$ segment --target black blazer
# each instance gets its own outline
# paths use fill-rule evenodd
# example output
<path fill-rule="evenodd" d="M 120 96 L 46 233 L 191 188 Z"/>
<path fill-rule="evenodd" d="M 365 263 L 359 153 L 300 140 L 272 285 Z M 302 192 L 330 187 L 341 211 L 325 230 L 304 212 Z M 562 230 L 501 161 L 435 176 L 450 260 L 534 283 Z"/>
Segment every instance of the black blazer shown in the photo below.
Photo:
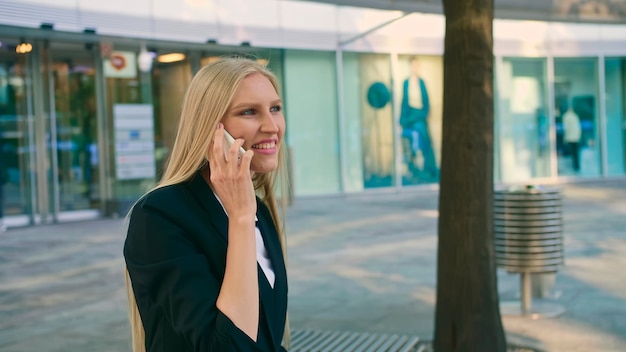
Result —
<path fill-rule="evenodd" d="M 228 219 L 221 205 L 199 172 L 190 181 L 158 189 L 143 197 L 136 205 L 131 214 L 127 236 L 124 247 L 124 254 L 145 333 L 146 348 L 148 352 L 159 351 L 175 352 L 194 351 L 255 351 L 262 352 L 285 351 L 280 345 L 285 325 L 287 305 L 287 282 L 285 265 L 278 236 L 267 207 L 257 198 L 257 225 L 260 230 L 275 273 L 275 283 L 272 289 L 259 265 L 258 269 L 260 302 L 259 330 L 256 343 L 238 328 L 215 305 L 224 276 L 227 250 Z"/>

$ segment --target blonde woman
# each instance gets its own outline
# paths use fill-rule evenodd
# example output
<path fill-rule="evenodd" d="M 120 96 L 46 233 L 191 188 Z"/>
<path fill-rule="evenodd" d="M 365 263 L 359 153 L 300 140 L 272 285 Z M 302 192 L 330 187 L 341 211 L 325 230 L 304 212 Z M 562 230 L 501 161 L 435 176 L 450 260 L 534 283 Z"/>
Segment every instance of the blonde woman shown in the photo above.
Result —
<path fill-rule="evenodd" d="M 235 58 L 225 58 L 203 67 L 191 82 L 184 99 L 178 133 L 163 178 L 157 187 L 139 200 L 131 211 L 124 253 L 127 269 L 134 351 L 286 351 L 281 345 L 286 318 L 287 300 L 287 281 L 273 181 L 282 159 L 285 122 L 275 76 L 264 67 L 251 60 Z M 225 129 L 236 139 L 230 147 L 224 143 Z M 237 155 L 241 146 L 246 152 L 242 155 Z"/>

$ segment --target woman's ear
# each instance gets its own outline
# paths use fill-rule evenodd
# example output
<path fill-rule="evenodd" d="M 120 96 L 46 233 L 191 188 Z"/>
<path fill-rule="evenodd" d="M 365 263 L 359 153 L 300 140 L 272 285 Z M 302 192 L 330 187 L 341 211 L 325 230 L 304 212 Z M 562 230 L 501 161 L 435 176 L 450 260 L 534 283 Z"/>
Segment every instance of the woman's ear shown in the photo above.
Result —
<path fill-rule="evenodd" d="M 213 142 L 210 142 L 207 147 L 205 151 L 205 155 L 204 160 L 207 164 L 210 159 L 210 157 L 211 151 L 213 147 Z"/>

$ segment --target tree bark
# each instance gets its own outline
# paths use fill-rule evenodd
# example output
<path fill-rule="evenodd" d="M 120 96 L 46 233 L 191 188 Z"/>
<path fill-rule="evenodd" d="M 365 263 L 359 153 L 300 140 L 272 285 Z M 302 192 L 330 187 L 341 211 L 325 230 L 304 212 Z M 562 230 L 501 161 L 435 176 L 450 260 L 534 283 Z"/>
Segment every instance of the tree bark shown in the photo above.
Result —
<path fill-rule="evenodd" d="M 500 314 L 494 254 L 492 221 L 493 174 L 493 0 L 443 0 L 446 25 L 444 63 L 444 95 L 443 134 L 438 229 L 439 237 L 438 252 L 437 295 L 434 342 L 434 349 L 438 352 L 469 351 L 506 351 L 506 342 Z"/>

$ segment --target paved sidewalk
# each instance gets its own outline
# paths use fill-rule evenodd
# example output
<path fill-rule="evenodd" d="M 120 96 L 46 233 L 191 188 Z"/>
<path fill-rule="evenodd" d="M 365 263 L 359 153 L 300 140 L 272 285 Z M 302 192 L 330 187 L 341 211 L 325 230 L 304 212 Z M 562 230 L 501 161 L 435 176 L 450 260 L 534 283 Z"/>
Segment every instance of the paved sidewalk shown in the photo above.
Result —
<path fill-rule="evenodd" d="M 437 223 L 437 192 L 428 190 L 405 190 L 397 192 L 361 195 L 298 199 L 287 212 L 290 288 L 290 319 L 293 328 L 408 334 L 429 340 L 433 332 L 436 269 Z M 0 235 L 0 351 L 13 352 L 36 351 L 129 351 L 129 339 L 121 251 L 123 239 L 122 220 L 106 220 L 13 229 Z M 626 196 L 626 181 L 600 182 L 564 186 L 565 256 L 567 265 L 557 274 L 553 301 L 564 306 L 567 312 L 558 318 L 539 320 L 505 316 L 503 320 L 510 340 L 531 344 L 549 351 L 626 351 Z M 499 287 L 503 301 L 517 299 L 519 276 L 499 271 Z"/>

